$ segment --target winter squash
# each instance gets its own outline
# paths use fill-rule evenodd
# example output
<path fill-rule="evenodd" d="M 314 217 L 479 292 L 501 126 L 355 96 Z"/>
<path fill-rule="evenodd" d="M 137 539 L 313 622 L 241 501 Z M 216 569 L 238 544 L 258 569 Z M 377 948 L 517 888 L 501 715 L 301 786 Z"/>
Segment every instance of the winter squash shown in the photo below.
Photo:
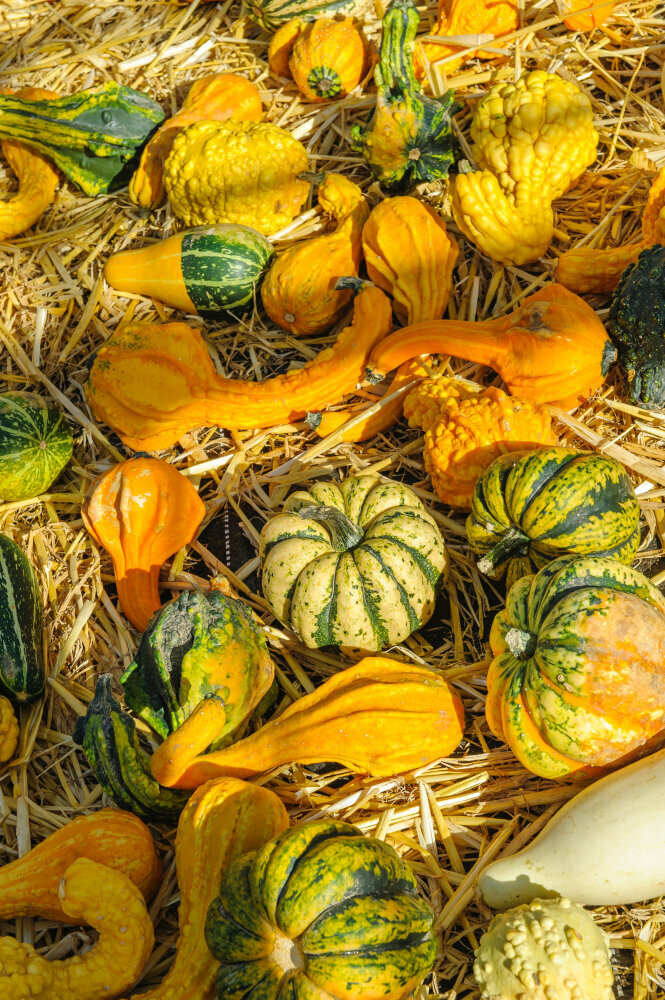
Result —
<path fill-rule="evenodd" d="M 53 200 L 59 180 L 58 172 L 49 160 L 25 144 L 5 139 L 0 144 L 1 151 L 19 181 L 18 192 L 6 201 L 0 202 L 0 242 L 8 240 L 28 229 L 39 220 Z M 39 88 L 24 88 L 15 93 L 21 98 L 52 99 L 59 97 L 59 93 Z M 0 94 L 10 94 L 14 92 L 8 88 L 0 88 Z"/>
<path fill-rule="evenodd" d="M 296 633 L 308 648 L 335 645 L 374 652 L 398 644 L 430 618 L 433 612 L 437 586 L 445 579 L 447 560 L 444 542 L 436 523 L 412 491 L 399 483 L 381 479 L 376 475 L 359 475 L 340 482 L 316 482 L 310 489 L 297 491 L 288 498 L 281 513 L 270 519 L 261 530 L 260 545 L 263 593 L 275 616 Z"/>
<path fill-rule="evenodd" d="M 30 392 L 9 392 L 0 394 L 0 497 L 7 502 L 35 497 L 48 489 L 70 460 L 73 452 L 73 440 L 72 435 L 61 411 L 49 403 L 45 398 Z"/>
<path fill-rule="evenodd" d="M 504 611 L 497 613 L 491 628 L 490 643 L 494 657 L 487 676 L 486 717 L 491 731 L 506 742 L 523 765 L 535 774 L 551 778 L 565 776 L 586 766 L 605 767 L 623 759 L 665 728 L 665 598 L 641 573 L 613 559 L 563 556 L 546 565 L 536 576 L 524 576 L 511 586 Z"/>
<path fill-rule="evenodd" d="M 98 544 L 107 550 L 112 557 L 119 601 L 124 613 L 138 631 L 145 630 L 154 612 L 160 607 L 159 586 L 159 572 L 164 562 L 194 539 L 205 513 L 205 507 L 191 482 L 165 461 L 148 457 L 138 457 L 118 464 L 104 473 L 94 482 L 82 507 L 82 517 L 87 530 Z"/>
<path fill-rule="evenodd" d="M 38 580 L 32 565 L 19 547 L 5 535 L 0 534 L 0 692 L 11 700 L 20 703 L 32 702 L 43 695 L 45 680 L 45 671 L 43 653 L 43 620 L 42 603 Z"/>
<path fill-rule="evenodd" d="M 18 745 L 19 735 L 19 728 L 18 721 L 14 713 L 11 702 L 5 697 L 0 695 L 0 764 L 5 763 L 13 758 Z"/>
<path fill-rule="evenodd" d="M 382 841 L 363 837 L 357 828 L 337 820 L 319 820 L 292 827 L 258 850 L 235 861 L 222 875 L 218 897 L 211 903 L 206 924 L 206 939 L 212 954 L 221 962 L 216 983 L 219 1000 L 239 999 L 259 981 L 264 1000 L 274 1000 L 285 995 L 338 1000 L 367 1000 L 371 997 L 407 998 L 432 967 L 436 953 L 432 910 L 418 895 L 415 877 L 393 848 Z"/>
<path fill-rule="evenodd" d="M 290 74 L 304 98 L 313 101 L 322 101 L 345 96 L 357 87 L 364 75 L 367 61 L 367 53 L 364 38 L 352 19 L 347 17 L 340 20 L 324 17 L 303 24 L 294 41 L 289 61 Z"/>
<path fill-rule="evenodd" d="M 519 26 L 517 0 L 439 0 L 437 25 L 428 33 L 435 36 L 450 37 L 484 35 L 494 36 L 499 47 L 501 36 L 514 32 Z M 462 45 L 442 42 L 422 42 L 417 51 L 417 56 L 425 56 L 417 59 L 416 70 L 419 77 L 426 75 L 426 65 L 422 65 L 424 60 L 434 65 L 440 60 L 447 58 L 444 68 L 447 74 L 455 72 L 461 64 L 475 58 L 496 59 L 498 53 L 482 49 L 463 52 L 458 59 L 447 59 L 461 50 Z"/>

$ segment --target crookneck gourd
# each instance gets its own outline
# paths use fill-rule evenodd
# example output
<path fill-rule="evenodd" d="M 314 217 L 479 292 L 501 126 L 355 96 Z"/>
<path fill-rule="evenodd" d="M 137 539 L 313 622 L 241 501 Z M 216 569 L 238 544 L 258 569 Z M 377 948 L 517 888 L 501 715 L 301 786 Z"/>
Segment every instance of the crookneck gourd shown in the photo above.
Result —
<path fill-rule="evenodd" d="M 79 858 L 68 867 L 60 883 L 59 895 L 67 923 L 86 923 L 99 933 L 97 942 L 84 952 L 64 960 L 48 961 L 29 944 L 25 944 L 11 937 L 0 937 L 0 994 L 4 1000 L 97 1000 L 117 997 L 131 987 L 143 969 L 153 947 L 154 937 L 153 927 L 141 893 L 123 873 L 86 858 Z"/>
<path fill-rule="evenodd" d="M 309 183 L 298 176 L 307 169 L 307 153 L 304 146 L 287 131 L 271 123 L 199 121 L 183 129 L 175 138 L 163 171 L 164 184 L 174 215 L 188 226 L 225 223 L 246 225 L 265 234 L 273 233 L 288 225 L 299 212 L 309 193 Z"/>
<path fill-rule="evenodd" d="M 214 697 L 203 701 L 183 725 L 160 745 L 150 760 L 153 776 L 163 785 L 176 788 L 193 788 L 213 778 L 229 775 L 248 779 L 296 763 L 305 764 L 332 761 L 379 778 L 419 768 L 452 753 L 462 737 L 465 716 L 461 699 L 446 681 L 428 669 L 382 657 L 368 657 L 329 678 L 314 691 L 303 696 L 253 734 L 211 754 L 203 752 L 215 738 L 225 718 L 222 700 Z"/>
<path fill-rule="evenodd" d="M 546 252 L 552 240 L 554 228 L 552 203 L 574 185 L 585 170 L 596 158 L 598 134 L 594 128 L 591 101 L 576 83 L 537 69 L 524 75 L 515 83 L 496 83 L 477 105 L 471 124 L 472 151 L 478 170 L 457 174 L 453 194 L 453 215 L 462 232 L 492 259 L 507 265 L 522 265 L 536 260 Z"/>
<path fill-rule="evenodd" d="M 0 919 L 7 920 L 18 916 L 39 917 L 64 923 L 68 922 L 59 893 L 59 886 L 68 867 L 82 857 L 122 873 L 135 884 L 148 903 L 152 898 L 161 878 L 162 870 L 149 829 L 140 819 L 128 812 L 118 809 L 102 809 L 88 815 L 77 817 L 45 838 L 22 857 L 0 867 Z"/>
<path fill-rule="evenodd" d="M 536 576 L 521 577 L 510 589 L 504 610 L 494 618 L 489 639 L 494 657 L 487 675 L 486 717 L 491 731 L 507 743 L 525 768 L 548 779 L 564 776 L 585 767 L 608 767 L 638 749 L 665 728 L 665 597 L 640 572 L 613 559 L 586 557 L 562 557 L 547 564 Z"/>
<path fill-rule="evenodd" d="M 367 51 L 365 41 L 362 34 L 351 18 L 335 19 L 326 17 L 302 24 L 300 30 L 294 38 L 289 60 L 290 73 L 300 92 L 307 100 L 320 101 L 344 97 L 358 86 L 364 75 L 367 62 Z"/>
<path fill-rule="evenodd" d="M 104 473 L 94 482 L 82 508 L 83 521 L 89 533 L 112 557 L 119 601 L 123 611 L 131 623 L 141 632 L 146 628 L 153 614 L 161 605 L 159 594 L 159 572 L 165 561 L 194 539 L 205 513 L 205 507 L 191 482 L 168 463 L 156 458 L 138 457 L 118 464 Z"/>
<path fill-rule="evenodd" d="M 421 427 L 425 432 L 424 461 L 436 493 L 442 501 L 456 507 L 470 508 L 476 482 L 496 457 L 509 452 L 535 448 L 540 445 L 556 445 L 557 439 L 552 429 L 548 409 L 529 400 L 508 396 L 502 390 L 491 387 L 482 392 L 474 391 L 455 379 L 440 378 L 423 381 L 405 399 L 404 410 L 410 427 Z"/>
<path fill-rule="evenodd" d="M 134 659 L 121 678 L 126 702 L 129 708 L 163 737 L 177 729 L 204 698 L 217 695 L 223 699 L 226 713 L 225 727 L 218 738 L 231 734 L 249 717 L 271 685 L 274 674 L 274 664 L 267 648 L 264 632 L 254 619 L 248 605 L 222 592 L 213 582 L 210 592 L 185 591 L 155 614 L 143 635 Z"/>
<path fill-rule="evenodd" d="M 0 693 L 15 702 L 24 703 L 36 700 L 43 694 L 45 681 L 43 642 L 43 620 L 42 601 L 38 579 L 32 565 L 20 548 L 6 536 L 0 533 Z"/>
<path fill-rule="evenodd" d="M 409 359 L 425 354 L 446 354 L 488 366 L 498 372 L 512 394 L 542 403 L 557 403 L 567 409 L 587 398 L 600 387 L 617 353 L 595 311 L 583 299 L 555 285 L 550 285 L 529 296 L 510 314 L 478 322 L 443 320 L 421 323 L 398 330 L 375 348 L 369 361 L 368 378 L 376 382 Z"/>
<path fill-rule="evenodd" d="M 263 305 L 270 318 L 279 326 L 297 336 L 325 332 L 338 320 L 352 298 L 352 289 L 336 289 L 337 281 L 344 276 L 357 276 L 362 258 L 361 236 L 369 211 L 358 186 L 341 175 L 326 173 L 318 191 L 319 207 L 333 218 L 336 224 L 335 231 L 307 241 L 280 253 L 270 268 L 261 289 Z"/>
<path fill-rule="evenodd" d="M 448 59 L 464 46 L 444 41 L 449 37 L 484 35 L 494 36 L 496 47 L 501 48 L 501 36 L 514 32 L 519 26 L 517 0 L 439 0 L 437 24 L 427 34 L 442 37 L 442 42 L 422 42 L 416 49 L 416 68 L 419 78 L 428 74 L 427 62 L 433 66 L 442 59 L 447 59 L 441 68 L 448 74 L 453 72 L 463 63 L 475 58 L 496 59 L 497 53 L 490 50 L 475 50 L 465 51 L 456 59 Z"/>
<path fill-rule="evenodd" d="M 0 394 L 0 498 L 5 501 L 20 500 L 35 497 L 47 490 L 70 460 L 73 452 L 73 438 L 62 412 L 45 398 L 30 392 L 9 392 Z"/>
<path fill-rule="evenodd" d="M 275 616 L 294 631 L 308 648 L 334 645 L 374 652 L 400 643 L 432 616 L 438 586 L 445 580 L 448 562 L 444 542 L 435 520 L 412 491 L 403 485 L 371 474 L 344 479 L 341 483 L 320 482 L 290 495 L 281 512 L 264 524 L 260 539 L 263 593 Z"/>
<path fill-rule="evenodd" d="M 355 299 L 352 323 L 339 334 L 335 343 L 301 368 L 262 382 L 219 377 L 200 332 L 184 324 L 130 324 L 115 332 L 98 351 L 85 391 L 96 417 L 110 425 L 130 448 L 149 451 L 170 447 L 186 432 L 198 427 L 215 425 L 231 428 L 263 428 L 300 419 L 309 411 L 318 411 L 352 393 L 361 381 L 371 349 L 390 332 L 392 319 L 390 301 L 378 288 L 362 287 Z"/>
<path fill-rule="evenodd" d="M 507 574 L 508 585 L 526 574 L 532 573 L 560 555 L 606 556 L 630 564 L 634 559 L 640 539 L 639 507 L 632 484 L 622 465 L 614 459 L 600 454 L 555 446 L 522 453 L 505 454 L 495 459 L 476 483 L 466 526 L 467 538 L 472 551 L 482 556 L 477 565 L 480 571 L 495 579 Z"/>
<path fill-rule="evenodd" d="M 18 746 L 19 734 L 19 725 L 11 703 L 6 697 L 0 695 L 0 764 L 3 764 L 12 759 Z"/>
<path fill-rule="evenodd" d="M 244 77 L 233 73 L 223 73 L 206 76 L 192 85 L 179 111 L 162 124 L 143 149 L 139 164 L 129 183 L 129 194 L 133 203 L 145 209 L 152 210 L 157 208 L 164 202 L 163 165 L 171 150 L 175 138 L 183 128 L 197 121 L 221 121 L 232 120 L 261 122 L 263 115 L 261 97 L 256 87 Z"/>
<path fill-rule="evenodd" d="M 205 934 L 210 951 L 221 962 L 216 983 L 219 1000 L 242 1000 L 258 982 L 264 1000 L 293 997 L 321 1000 L 369 1000 L 380 997 L 398 1000 L 409 997 L 432 967 L 437 949 L 431 908 L 419 896 L 414 875 L 392 847 L 344 822 L 325 819 L 294 826 L 258 850 L 235 861 L 223 874 L 218 895 L 209 908 Z"/>
<path fill-rule="evenodd" d="M 362 154 L 375 177 L 387 191 L 401 192 L 421 182 L 445 179 L 454 160 L 452 148 L 451 122 L 454 95 L 451 90 L 438 99 L 427 97 L 422 92 L 414 72 L 414 42 L 420 18 L 413 0 L 392 0 L 384 16 L 379 61 L 374 72 L 377 95 L 375 107 L 366 123 L 352 127 L 352 145 L 354 150 Z"/>

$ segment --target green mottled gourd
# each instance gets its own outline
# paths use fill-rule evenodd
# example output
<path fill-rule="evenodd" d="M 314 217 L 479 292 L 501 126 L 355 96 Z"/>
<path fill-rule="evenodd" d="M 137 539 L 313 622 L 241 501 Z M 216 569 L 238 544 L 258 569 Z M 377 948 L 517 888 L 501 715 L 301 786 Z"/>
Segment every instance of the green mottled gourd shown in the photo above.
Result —
<path fill-rule="evenodd" d="M 247 5 L 249 17 L 267 31 L 272 32 L 281 25 L 298 18 L 304 21 L 312 21 L 322 16 L 329 15 L 341 10 L 355 12 L 360 5 L 357 0 L 249 0 Z"/>
<path fill-rule="evenodd" d="M 0 395 L 0 497 L 5 501 L 15 501 L 35 497 L 47 490 L 70 460 L 73 452 L 73 440 L 72 435 L 61 411 L 36 393 L 24 392 L 8 392 Z"/>
<path fill-rule="evenodd" d="M 21 703 L 34 701 L 42 695 L 45 682 L 45 671 L 43 653 L 43 618 L 41 594 L 36 574 L 31 564 L 21 549 L 7 536 L 0 534 L 0 694 L 6 695 L 10 700 Z"/>
<path fill-rule="evenodd" d="M 212 954 L 221 962 L 217 978 L 217 996 L 222 1000 L 242 1000 L 260 982 L 262 1000 L 297 998 L 304 1000 L 400 1000 L 409 996 L 433 966 L 437 946 L 432 931 L 433 913 L 418 895 L 414 876 L 393 848 L 376 839 L 363 837 L 359 829 L 342 822 L 321 819 L 290 828 L 259 849 L 237 860 L 221 875 L 220 894 L 209 907 L 205 937 Z"/>

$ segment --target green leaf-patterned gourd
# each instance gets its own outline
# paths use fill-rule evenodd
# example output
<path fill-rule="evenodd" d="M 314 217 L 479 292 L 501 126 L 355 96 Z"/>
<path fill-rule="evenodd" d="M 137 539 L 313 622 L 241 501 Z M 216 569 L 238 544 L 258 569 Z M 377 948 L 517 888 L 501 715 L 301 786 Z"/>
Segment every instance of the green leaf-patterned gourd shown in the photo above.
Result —
<path fill-rule="evenodd" d="M 272 32 L 287 22 L 296 19 L 307 21 L 330 15 L 342 10 L 353 14 L 359 5 L 357 0 L 248 0 L 247 4 L 249 17 L 267 31 Z"/>
<path fill-rule="evenodd" d="M 61 411 L 38 394 L 27 392 L 8 392 L 0 395 L 0 500 L 13 501 L 35 497 L 47 490 L 71 458 L 73 449 L 72 435 Z"/>
<path fill-rule="evenodd" d="M 22 703 L 34 701 L 43 694 L 45 679 L 45 670 L 43 656 L 43 617 L 41 596 L 36 573 L 21 548 L 5 535 L 0 534 L 0 693 L 14 701 Z"/>

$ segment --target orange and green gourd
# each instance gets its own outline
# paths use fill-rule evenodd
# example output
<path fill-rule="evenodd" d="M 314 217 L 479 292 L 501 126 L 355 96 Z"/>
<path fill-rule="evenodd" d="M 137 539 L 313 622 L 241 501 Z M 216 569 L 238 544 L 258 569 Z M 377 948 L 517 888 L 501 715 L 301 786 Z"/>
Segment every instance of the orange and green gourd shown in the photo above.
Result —
<path fill-rule="evenodd" d="M 314 102 L 344 97 L 358 86 L 364 75 L 367 63 L 367 50 L 363 36 L 351 18 L 336 20 L 329 18 L 320 18 L 315 21 L 301 24 L 299 32 L 294 39 L 288 64 L 291 75 L 303 97 Z"/>
<path fill-rule="evenodd" d="M 9 392 L 0 394 L 0 498 L 5 501 L 21 500 L 35 497 L 47 490 L 71 459 L 73 451 L 73 437 L 62 412 L 47 399 L 33 392 Z"/>

